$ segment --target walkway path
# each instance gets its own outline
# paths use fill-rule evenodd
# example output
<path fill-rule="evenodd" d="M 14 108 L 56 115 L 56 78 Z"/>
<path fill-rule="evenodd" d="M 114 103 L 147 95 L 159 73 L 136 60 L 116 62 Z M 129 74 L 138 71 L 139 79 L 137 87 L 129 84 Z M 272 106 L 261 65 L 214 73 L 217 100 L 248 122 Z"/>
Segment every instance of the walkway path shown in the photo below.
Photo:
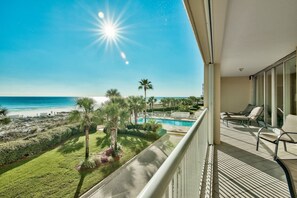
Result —
<path fill-rule="evenodd" d="M 167 134 L 154 143 L 148 148 L 139 154 L 129 162 L 117 170 L 82 196 L 82 198 L 90 197 L 93 198 L 103 197 L 105 198 L 114 197 L 118 198 L 135 197 L 140 193 L 143 188 L 169 155 L 180 140 L 181 140 L 182 136 L 175 135 L 171 134 L 172 135 Z"/>

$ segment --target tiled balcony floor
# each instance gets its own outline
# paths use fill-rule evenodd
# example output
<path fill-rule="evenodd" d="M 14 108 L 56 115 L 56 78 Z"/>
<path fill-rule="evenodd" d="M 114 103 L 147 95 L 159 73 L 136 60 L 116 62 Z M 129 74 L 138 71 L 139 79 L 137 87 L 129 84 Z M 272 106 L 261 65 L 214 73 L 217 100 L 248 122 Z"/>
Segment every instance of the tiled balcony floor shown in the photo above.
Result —
<path fill-rule="evenodd" d="M 234 123 L 230 123 L 228 127 L 221 123 L 221 144 L 215 146 L 214 153 L 214 197 L 290 197 L 285 175 L 283 171 L 278 164 L 274 161 L 272 156 L 275 145 L 265 141 L 261 141 L 259 148 L 259 151 L 256 151 L 256 134 L 259 128 L 254 126 L 246 127 L 242 125 Z M 297 159 L 297 146 L 292 144 L 287 144 L 288 152 L 285 152 L 282 144 L 279 145 L 279 158 L 292 158 Z"/>

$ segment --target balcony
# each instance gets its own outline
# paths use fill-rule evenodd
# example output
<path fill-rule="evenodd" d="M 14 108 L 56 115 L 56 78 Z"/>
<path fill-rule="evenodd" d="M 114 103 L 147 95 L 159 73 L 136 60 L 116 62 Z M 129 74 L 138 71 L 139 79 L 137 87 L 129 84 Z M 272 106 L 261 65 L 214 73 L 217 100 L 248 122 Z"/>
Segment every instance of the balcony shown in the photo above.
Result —
<path fill-rule="evenodd" d="M 283 171 L 277 163 L 273 159 L 274 144 L 262 141 L 259 147 L 259 151 L 255 151 L 256 139 L 256 134 L 259 127 L 253 126 L 249 127 L 245 127 L 239 124 L 234 123 L 227 127 L 221 123 L 221 144 L 215 146 L 214 153 L 214 197 L 229 197 L 233 196 L 250 197 L 290 197 L 289 191 L 285 175 Z M 285 152 L 282 144 L 280 144 L 279 151 L 279 158 L 296 158 L 297 149 L 296 145 L 288 144 L 288 152 Z"/>
<path fill-rule="evenodd" d="M 284 172 L 280 167 L 273 159 L 273 155 L 274 145 L 267 142 L 260 142 L 259 151 L 256 151 L 256 134 L 259 128 L 258 126 L 252 126 L 248 127 L 235 123 L 231 123 L 228 127 L 221 123 L 220 131 L 221 133 L 221 144 L 213 146 L 208 146 L 208 150 L 202 150 L 205 144 L 200 140 L 207 141 L 206 135 L 209 130 L 205 130 L 207 119 L 206 112 L 204 112 L 182 141 L 179 144 L 175 150 L 164 163 L 138 197 L 198 197 L 198 193 L 202 197 L 208 196 L 215 197 L 231 197 L 235 196 L 248 197 L 289 197 L 290 195 Z M 279 148 L 279 157 L 284 158 L 292 158 L 297 156 L 297 147 L 288 143 L 288 152 L 285 152 L 282 144 Z M 203 157 L 205 164 L 200 161 Z M 192 148 L 201 148 L 193 151 Z M 190 141 L 189 147 L 185 147 L 189 142 Z"/>

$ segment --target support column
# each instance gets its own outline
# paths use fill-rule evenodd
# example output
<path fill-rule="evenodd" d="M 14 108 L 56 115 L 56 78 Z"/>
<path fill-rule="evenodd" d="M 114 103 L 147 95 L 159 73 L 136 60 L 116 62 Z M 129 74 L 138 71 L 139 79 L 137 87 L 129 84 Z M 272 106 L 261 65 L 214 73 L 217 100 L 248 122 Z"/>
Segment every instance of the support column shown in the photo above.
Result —
<path fill-rule="evenodd" d="M 220 144 L 220 113 L 221 109 L 220 106 L 221 102 L 220 85 L 221 80 L 220 69 L 220 65 L 218 64 L 205 64 L 204 69 L 204 91 L 205 89 L 204 96 L 204 106 L 208 108 L 209 109 L 208 113 L 209 119 L 209 144 Z"/>
<path fill-rule="evenodd" d="M 214 144 L 214 94 L 215 90 L 214 83 L 214 64 L 209 64 L 208 67 L 208 102 L 209 114 L 208 112 L 209 118 L 209 144 Z"/>
<path fill-rule="evenodd" d="M 215 63 L 214 66 L 214 143 L 216 144 L 220 144 L 220 121 L 221 103 L 221 73 L 220 64 Z"/>

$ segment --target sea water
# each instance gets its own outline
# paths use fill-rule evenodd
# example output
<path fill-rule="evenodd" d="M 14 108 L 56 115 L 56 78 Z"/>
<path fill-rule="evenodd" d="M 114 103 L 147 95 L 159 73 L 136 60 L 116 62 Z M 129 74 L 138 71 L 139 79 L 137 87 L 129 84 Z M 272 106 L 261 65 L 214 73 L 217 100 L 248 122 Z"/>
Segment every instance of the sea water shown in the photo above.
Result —
<path fill-rule="evenodd" d="M 67 107 L 74 107 L 76 102 L 76 97 L 0 97 L 0 106 L 5 108 L 11 111 L 27 110 L 40 109 L 54 108 L 56 107 L 60 108 Z"/>
<path fill-rule="evenodd" d="M 22 114 L 23 115 L 29 115 L 33 116 L 38 114 L 40 113 L 47 112 L 51 113 L 52 112 L 70 111 L 76 108 L 76 101 L 79 97 L 38 97 L 40 96 L 32 97 L 12 97 L 8 96 L 10 97 L 0 97 L 0 106 L 7 109 L 10 115 Z M 100 106 L 101 104 L 107 100 L 107 98 L 105 97 L 90 97 L 95 100 L 96 104 Z"/>

